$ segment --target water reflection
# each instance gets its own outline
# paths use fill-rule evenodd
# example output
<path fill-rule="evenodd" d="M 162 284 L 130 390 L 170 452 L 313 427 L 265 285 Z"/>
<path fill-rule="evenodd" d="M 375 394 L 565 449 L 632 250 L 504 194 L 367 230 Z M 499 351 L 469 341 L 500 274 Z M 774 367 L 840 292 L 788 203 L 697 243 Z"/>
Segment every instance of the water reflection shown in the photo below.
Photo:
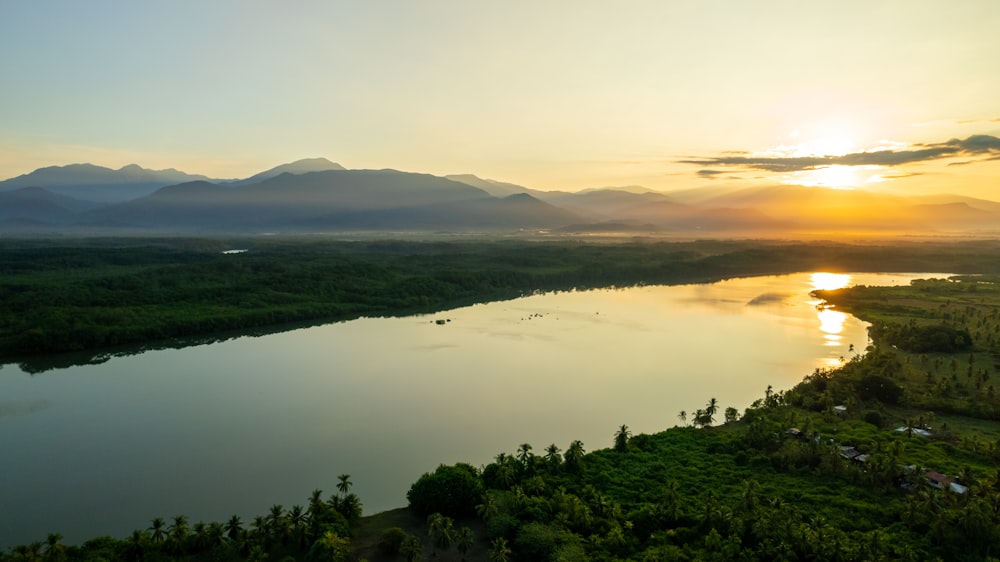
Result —
<path fill-rule="evenodd" d="M 811 274 L 810 278 L 814 290 L 834 290 L 843 288 L 849 286 L 852 279 L 850 274 L 843 274 L 824 272 L 816 272 Z"/>
<path fill-rule="evenodd" d="M 5 509 L 0 509 L 0 547 L 43 539 L 48 532 L 60 532 L 69 543 L 104 534 L 123 536 L 152 517 L 185 514 L 192 520 L 225 520 L 235 513 L 245 520 L 275 504 L 302 504 L 312 489 L 334 490 L 336 474 L 349 473 L 368 513 L 404 505 L 408 485 L 440 463 L 468 462 L 478 466 L 526 441 L 539 450 L 551 442 L 562 448 L 579 438 L 589 450 L 610 446 L 613 429 L 624 423 L 637 432 L 656 432 L 677 423 L 677 412 L 702 407 L 710 397 L 741 410 L 771 386 L 787 389 L 818 367 L 838 363 L 848 344 L 865 341 L 866 324 L 836 310 L 818 310 L 808 291 L 847 282 L 874 284 L 905 281 L 918 276 L 804 275 L 736 279 L 708 285 L 638 287 L 626 290 L 571 291 L 466 307 L 430 316 L 402 318 L 368 318 L 252 338 L 244 337 L 213 344 L 113 358 L 105 363 L 54 370 L 44 377 L 29 377 L 16 368 L 0 379 L 0 434 L 4 460 L 0 489 Z"/>

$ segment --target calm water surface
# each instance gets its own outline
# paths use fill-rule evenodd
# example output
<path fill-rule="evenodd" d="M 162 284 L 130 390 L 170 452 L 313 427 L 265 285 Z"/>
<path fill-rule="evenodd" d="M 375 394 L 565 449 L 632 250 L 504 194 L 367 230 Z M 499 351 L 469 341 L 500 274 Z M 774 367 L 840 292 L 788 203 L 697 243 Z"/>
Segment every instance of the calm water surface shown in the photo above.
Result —
<path fill-rule="evenodd" d="M 859 352 L 867 343 L 866 324 L 842 313 L 818 308 L 808 293 L 812 288 L 846 284 L 905 284 L 911 279 L 945 274 L 866 274 L 846 276 L 798 274 L 733 280 L 713 284 L 545 294 L 418 317 L 365 319 L 178 350 L 165 350 L 31 376 L 8 364 L 0 370 L 0 547 L 45 539 L 46 532 L 59 531 L 70 544 L 101 534 L 123 537 L 158 516 L 188 515 L 192 522 L 263 515 L 272 504 L 303 504 L 314 487 L 334 493 L 338 474 L 349 473 L 367 514 L 404 505 L 409 484 L 441 463 L 468 462 L 478 466 L 526 441 L 539 453 L 551 442 L 563 449 L 580 438 L 588 450 L 610 447 L 615 429 L 625 423 L 636 433 L 652 433 L 677 424 L 679 410 L 695 411 L 714 396 L 722 407 L 745 408 L 769 386 L 786 389 L 817 368 L 838 364 L 852 343 Z"/>

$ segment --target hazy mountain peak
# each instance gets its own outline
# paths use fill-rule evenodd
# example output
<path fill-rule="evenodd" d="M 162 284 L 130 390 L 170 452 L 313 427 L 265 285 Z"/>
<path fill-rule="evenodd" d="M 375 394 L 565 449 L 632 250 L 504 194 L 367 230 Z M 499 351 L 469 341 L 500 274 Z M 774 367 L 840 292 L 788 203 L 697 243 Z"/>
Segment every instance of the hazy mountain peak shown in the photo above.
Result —
<path fill-rule="evenodd" d="M 636 194 L 655 193 L 663 193 L 658 191 L 638 185 L 629 185 L 625 186 L 610 186 L 594 188 L 589 188 L 581 190 L 580 193 L 587 193 L 597 191 L 618 191 Z"/>
<path fill-rule="evenodd" d="M 342 171 L 347 169 L 341 165 L 324 158 L 320 157 L 302 159 L 289 163 L 283 164 L 256 174 L 246 179 L 233 183 L 243 184 L 255 183 L 281 175 L 286 173 L 296 175 L 315 172 L 336 171 Z"/>

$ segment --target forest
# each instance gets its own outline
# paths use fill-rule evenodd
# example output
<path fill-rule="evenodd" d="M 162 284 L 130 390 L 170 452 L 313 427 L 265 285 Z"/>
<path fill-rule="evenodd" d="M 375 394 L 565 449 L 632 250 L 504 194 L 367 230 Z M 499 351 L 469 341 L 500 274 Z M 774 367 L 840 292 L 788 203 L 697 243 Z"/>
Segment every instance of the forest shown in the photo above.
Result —
<path fill-rule="evenodd" d="M 742 412 L 709 398 L 685 411 L 665 413 L 676 425 L 654 434 L 633 434 L 626 423 L 609 429 L 607 443 L 523 444 L 479 468 L 466 463 L 446 464 L 415 479 L 401 509 L 362 518 L 362 499 L 351 493 L 351 475 L 339 475 L 337 491 L 325 498 L 319 489 L 303 505 L 277 506 L 251 519 L 193 523 L 181 514 L 138 522 L 130 537 L 96 537 L 79 545 L 64 545 L 56 529 L 43 540 L 0 552 L 0 560 L 462 560 L 993 560 L 1000 547 L 1000 326 L 1000 278 L 991 246 L 929 245 L 907 255 L 882 246 L 727 243 L 651 243 L 641 246 L 503 243 L 421 243 L 321 244 L 273 264 L 303 271 L 338 263 L 367 268 L 370 279 L 419 272 L 431 280 L 449 269 L 488 280 L 519 268 L 523 278 L 584 285 L 583 273 L 572 266 L 590 257 L 593 287 L 601 278 L 623 284 L 630 274 L 674 268 L 672 282 L 782 268 L 825 263 L 824 269 L 922 269 L 946 270 L 966 274 L 918 281 L 903 287 L 857 287 L 814 293 L 826 303 L 871 323 L 869 345 L 851 351 L 838 368 L 811 372 L 795 387 L 781 391 L 763 388 L 760 398 Z M 233 245 L 224 241 L 125 245 L 112 252 L 105 244 L 38 251 L 10 279 L 72 284 L 79 291 L 95 280 L 165 277 L 170 269 L 196 279 L 197 263 L 233 267 L 224 260 L 255 254 L 220 254 Z M 234 262 L 249 272 L 269 261 Z M 282 255 L 280 241 L 259 253 Z M 761 261 L 771 254 L 784 256 L 777 266 Z M 16 269 L 9 247 L 2 267 Z M 500 283 L 497 291 L 527 291 Z M 415 292 L 432 300 L 433 291 Z M 446 306 L 446 298 L 426 306 Z"/>
<path fill-rule="evenodd" d="M 608 430 L 608 443 L 550 444 L 538 449 L 527 442 L 478 468 L 467 463 L 445 464 L 415 480 L 407 495 L 408 507 L 361 518 L 361 499 L 350 493 L 351 475 L 339 475 L 338 491 L 327 498 L 317 489 L 304 506 L 277 506 L 245 523 L 237 515 L 225 522 L 189 522 L 185 516 L 155 517 L 125 538 L 97 537 L 78 546 L 63 545 L 57 532 L 34 544 L 17 546 L 0 555 L 0 560 L 554 560 L 991 560 L 1000 547 L 1000 427 L 995 388 L 1000 384 L 1000 276 L 967 275 L 913 282 L 907 287 L 863 287 L 817 292 L 826 302 L 872 323 L 868 348 L 855 350 L 836 369 L 814 371 L 789 390 L 762 389 L 761 397 L 742 412 L 711 399 L 674 414 L 676 425 L 659 433 L 633 435 L 626 424 Z M 946 345 L 940 334 L 955 336 Z"/>
<path fill-rule="evenodd" d="M 476 302 L 508 299 L 540 291 L 638 285 L 710 282 L 733 277 L 811 271 L 947 271 L 953 273 L 1000 273 L 1000 243 L 979 241 L 905 242 L 854 244 L 827 242 L 727 241 L 673 242 L 645 239 L 623 241 L 442 239 L 429 240 L 342 241 L 308 237 L 257 237 L 249 238 L 179 238 L 7 239 L 0 244 L 0 363 L 18 362 L 30 374 L 62 366 L 105 360 L 110 355 L 209 342 L 240 335 L 261 334 L 365 316 L 391 316 L 433 312 Z"/>

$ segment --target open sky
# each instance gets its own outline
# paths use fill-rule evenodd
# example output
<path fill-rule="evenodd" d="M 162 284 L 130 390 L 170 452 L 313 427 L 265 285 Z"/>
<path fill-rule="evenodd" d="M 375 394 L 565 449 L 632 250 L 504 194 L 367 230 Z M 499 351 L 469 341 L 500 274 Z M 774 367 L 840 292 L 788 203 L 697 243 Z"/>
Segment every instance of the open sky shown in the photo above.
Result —
<path fill-rule="evenodd" d="M 243 177 L 298 158 L 323 156 L 351 168 L 389 168 L 437 174 L 468 173 L 543 189 L 571 189 L 636 184 L 664 191 L 706 186 L 792 183 L 850 188 L 871 187 L 918 193 L 953 192 L 1000 200 L 1000 3 L 995 0 L 681 1 L 437 1 L 87 0 L 35 0 L 0 2 L 0 178 L 13 177 L 43 166 L 87 162 L 115 168 L 131 163 L 157 169 L 170 167 L 220 178 Z"/>

